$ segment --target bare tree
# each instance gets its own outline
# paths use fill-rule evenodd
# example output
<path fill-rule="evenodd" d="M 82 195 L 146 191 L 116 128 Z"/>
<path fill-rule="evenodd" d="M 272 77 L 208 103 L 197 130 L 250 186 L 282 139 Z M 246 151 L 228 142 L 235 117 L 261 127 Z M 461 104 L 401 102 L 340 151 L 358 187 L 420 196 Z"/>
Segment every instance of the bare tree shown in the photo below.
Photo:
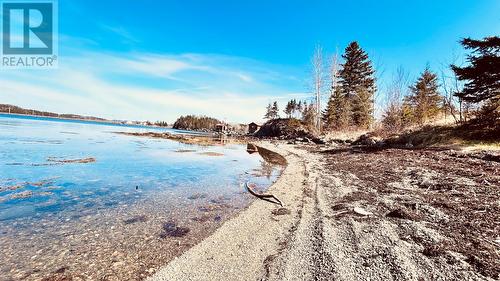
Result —
<path fill-rule="evenodd" d="M 340 65 L 339 64 L 338 52 L 337 51 L 332 55 L 331 59 L 330 72 L 330 84 L 331 82 L 330 91 L 330 95 L 333 94 L 336 87 L 339 74 Z"/>
<path fill-rule="evenodd" d="M 445 118 L 448 113 L 454 118 L 455 122 L 465 122 L 467 117 L 464 111 L 467 111 L 469 107 L 464 102 L 461 98 L 455 96 L 455 93 L 460 92 L 464 84 L 460 82 L 454 73 L 450 71 L 449 65 L 457 65 L 458 57 L 454 51 L 451 62 L 452 63 L 442 64 L 441 71 L 441 86 L 443 90 L 443 103 Z M 458 112 L 456 111 L 458 106 Z"/>
<path fill-rule="evenodd" d="M 410 78 L 409 80 L 409 75 L 402 66 L 399 66 L 394 74 L 391 83 L 388 85 L 385 100 L 385 109 L 384 109 L 382 122 L 385 128 L 389 130 L 398 130 L 404 127 L 403 106 L 403 100 L 406 95 L 409 88 Z"/>
<path fill-rule="evenodd" d="M 315 110 L 316 114 L 315 118 L 316 122 L 316 128 L 321 132 L 321 102 L 324 78 L 323 51 L 321 46 L 317 45 L 314 52 L 312 59 L 311 58 L 313 77 L 313 84 L 315 99 Z"/>
<path fill-rule="evenodd" d="M 374 118 L 378 117 L 382 116 L 381 115 L 384 111 L 384 97 L 383 92 L 378 86 L 373 96 L 374 103 L 373 114 Z M 383 81 L 383 77 L 386 71 L 386 68 L 380 56 L 376 55 L 372 55 L 374 58 L 374 63 L 375 79 L 377 85 L 379 81 Z"/>

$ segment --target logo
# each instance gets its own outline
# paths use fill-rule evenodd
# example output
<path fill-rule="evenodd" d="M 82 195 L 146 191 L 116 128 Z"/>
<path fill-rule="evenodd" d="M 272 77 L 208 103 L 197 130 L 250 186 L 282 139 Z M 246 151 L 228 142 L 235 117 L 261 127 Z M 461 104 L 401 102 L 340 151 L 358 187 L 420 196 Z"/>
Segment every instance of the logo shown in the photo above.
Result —
<path fill-rule="evenodd" d="M 1 7 L 2 23 L 1 66 L 4 68 L 53 68 L 57 67 L 57 5 L 55 1 L 48 0 L 44 1 L 1 1 Z"/>

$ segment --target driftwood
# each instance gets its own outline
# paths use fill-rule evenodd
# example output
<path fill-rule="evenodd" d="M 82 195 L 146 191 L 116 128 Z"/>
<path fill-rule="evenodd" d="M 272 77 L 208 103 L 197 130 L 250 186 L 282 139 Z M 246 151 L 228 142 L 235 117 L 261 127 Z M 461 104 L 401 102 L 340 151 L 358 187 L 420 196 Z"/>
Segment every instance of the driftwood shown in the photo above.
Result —
<path fill-rule="evenodd" d="M 252 190 L 249 185 L 247 181 L 245 184 L 245 185 L 250 194 L 251 194 L 262 200 L 263 200 L 276 204 L 278 204 L 283 207 L 283 205 L 281 201 L 276 197 L 274 195 L 268 194 L 259 194 Z M 270 200 L 273 199 L 275 200 Z"/>

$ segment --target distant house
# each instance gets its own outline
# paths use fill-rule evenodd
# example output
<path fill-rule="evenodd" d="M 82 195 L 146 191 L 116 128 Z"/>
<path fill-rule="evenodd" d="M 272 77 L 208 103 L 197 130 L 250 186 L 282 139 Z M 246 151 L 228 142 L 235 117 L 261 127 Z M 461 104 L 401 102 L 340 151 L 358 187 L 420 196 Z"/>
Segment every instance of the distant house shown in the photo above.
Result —
<path fill-rule="evenodd" d="M 215 125 L 215 131 L 219 133 L 223 133 L 227 131 L 228 130 L 228 126 L 225 124 L 220 123 Z"/>
<path fill-rule="evenodd" d="M 259 125 L 253 122 L 249 124 L 248 125 L 248 130 L 249 134 L 252 134 L 256 132 L 260 127 Z"/>

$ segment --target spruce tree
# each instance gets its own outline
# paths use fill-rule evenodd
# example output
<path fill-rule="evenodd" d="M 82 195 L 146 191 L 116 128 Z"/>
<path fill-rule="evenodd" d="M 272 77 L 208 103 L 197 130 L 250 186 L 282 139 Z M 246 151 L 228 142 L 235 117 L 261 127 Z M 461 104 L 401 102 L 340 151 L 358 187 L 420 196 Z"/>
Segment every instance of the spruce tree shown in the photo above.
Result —
<path fill-rule="evenodd" d="M 351 113 L 349 118 L 350 124 L 359 128 L 368 128 L 371 124 L 373 120 L 373 111 L 374 95 L 376 88 L 373 68 L 366 52 L 360 48 L 358 43 L 355 41 L 346 46 L 345 53 L 342 57 L 345 61 L 339 74 L 339 83 L 342 93 L 346 97 Z"/>
<path fill-rule="evenodd" d="M 413 86 L 410 86 L 411 95 L 406 98 L 406 103 L 410 105 L 413 111 L 413 117 L 415 122 L 422 124 L 434 117 L 437 116 L 441 109 L 441 105 L 443 100 L 438 90 L 439 85 L 437 81 L 438 77 L 435 73 L 431 72 L 429 68 L 427 67 Z"/>
<path fill-rule="evenodd" d="M 495 36 L 493 37 L 487 37 L 482 40 L 475 40 L 468 38 L 462 40 L 461 43 L 466 49 L 472 50 L 472 53 L 466 57 L 470 65 L 464 67 L 460 67 L 453 65 L 451 67 L 458 79 L 466 82 L 462 91 L 455 95 L 466 101 L 476 103 L 484 101 L 489 101 L 493 103 L 500 102 L 500 37 Z"/>
<path fill-rule="evenodd" d="M 336 87 L 333 91 L 328 102 L 327 107 L 323 115 L 323 120 L 327 129 L 336 129 L 334 130 L 345 129 L 349 124 L 349 113 L 348 102 L 345 96 L 341 91 L 340 87 Z"/>

